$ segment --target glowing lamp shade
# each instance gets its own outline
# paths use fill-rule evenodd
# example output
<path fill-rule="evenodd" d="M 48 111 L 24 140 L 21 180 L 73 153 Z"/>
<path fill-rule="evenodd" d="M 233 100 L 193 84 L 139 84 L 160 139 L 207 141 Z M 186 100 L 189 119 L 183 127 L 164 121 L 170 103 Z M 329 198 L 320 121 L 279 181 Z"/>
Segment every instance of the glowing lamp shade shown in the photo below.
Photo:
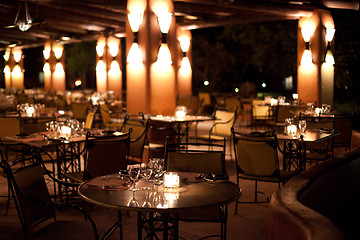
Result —
<path fill-rule="evenodd" d="M 15 62 L 18 63 L 20 62 L 22 54 L 22 52 L 23 51 L 19 50 L 14 49 L 13 54 Z"/>
<path fill-rule="evenodd" d="M 190 39 L 186 36 L 181 36 L 183 37 L 179 37 L 179 39 L 178 39 L 180 43 L 180 45 L 182 52 L 187 52 L 189 50 L 190 44 Z"/>
<path fill-rule="evenodd" d="M 335 64 L 335 61 L 332 53 L 330 49 L 328 49 L 326 53 L 325 59 L 325 63 L 333 65 Z"/>
<path fill-rule="evenodd" d="M 18 65 L 16 65 L 13 70 L 12 73 L 14 77 L 19 77 L 20 76 L 22 72 L 20 66 Z"/>
<path fill-rule="evenodd" d="M 138 44 L 136 43 L 132 43 L 132 45 L 130 49 L 128 54 L 127 61 L 129 63 L 141 63 L 142 61 L 142 53 L 140 49 Z"/>
<path fill-rule="evenodd" d="M 44 64 L 43 68 L 43 72 L 46 73 L 50 73 L 51 69 L 50 70 L 50 65 L 48 62 Z"/>
<path fill-rule="evenodd" d="M 99 60 L 96 67 L 96 71 L 99 72 L 106 72 L 106 67 L 104 62 L 102 61 L 104 60 Z"/>
<path fill-rule="evenodd" d="M 307 26 L 303 28 L 302 27 L 301 31 L 303 38 L 305 42 L 309 42 L 315 30 L 315 27 L 313 26 Z"/>
<path fill-rule="evenodd" d="M 326 40 L 327 42 L 331 42 L 333 39 L 335 33 L 335 29 L 333 28 L 326 28 Z"/>
<path fill-rule="evenodd" d="M 161 12 L 157 14 L 158 21 L 159 23 L 160 31 L 165 34 L 167 34 L 169 30 L 171 23 L 172 17 L 172 13 L 166 12 Z"/>
<path fill-rule="evenodd" d="M 6 49 L 5 54 L 3 56 L 5 61 L 8 61 L 10 56 L 10 49 Z"/>
<path fill-rule="evenodd" d="M 57 64 L 56 62 L 55 69 L 55 73 L 59 73 L 64 71 L 64 69 L 62 63 L 58 62 Z"/>
<path fill-rule="evenodd" d="M 104 49 L 105 51 L 104 47 L 106 46 L 99 45 L 97 46 L 96 47 L 96 51 L 99 57 L 102 57 L 104 53 Z"/>
<path fill-rule="evenodd" d="M 167 62 L 172 63 L 171 55 L 168 45 L 166 43 L 162 43 L 159 50 L 157 58 L 158 63 L 159 62 Z"/>
<path fill-rule="evenodd" d="M 50 56 L 50 49 L 46 48 L 48 49 L 44 49 L 43 51 L 43 55 L 46 60 L 48 60 Z"/>
<path fill-rule="evenodd" d="M 120 73 L 120 68 L 119 63 L 115 60 L 114 59 L 111 63 L 110 67 L 109 74 L 116 74 Z"/>
<path fill-rule="evenodd" d="M 109 43 L 109 48 L 110 54 L 112 57 L 116 57 L 118 53 L 119 47 L 115 44 L 117 43 L 111 43 L 110 45 Z"/>
<path fill-rule="evenodd" d="M 57 59 L 59 60 L 62 56 L 63 52 L 63 45 L 57 44 L 53 47 L 53 50 L 56 58 Z"/>
<path fill-rule="evenodd" d="M 188 57 L 184 57 L 181 62 L 181 66 L 180 70 L 183 71 L 185 71 L 186 72 L 191 70 L 191 67 Z"/>
<path fill-rule="evenodd" d="M 143 13 L 139 12 L 137 13 L 128 13 L 127 18 L 128 16 L 129 23 L 131 28 L 133 32 L 138 32 L 141 24 L 142 22 L 143 17 Z"/>
<path fill-rule="evenodd" d="M 306 49 L 305 50 L 302 56 L 301 63 L 299 64 L 303 65 L 307 65 L 312 64 L 312 55 L 310 50 Z"/>
<path fill-rule="evenodd" d="M 4 68 L 4 70 L 3 70 L 6 75 L 9 75 L 10 73 L 10 68 L 7 64 Z"/>

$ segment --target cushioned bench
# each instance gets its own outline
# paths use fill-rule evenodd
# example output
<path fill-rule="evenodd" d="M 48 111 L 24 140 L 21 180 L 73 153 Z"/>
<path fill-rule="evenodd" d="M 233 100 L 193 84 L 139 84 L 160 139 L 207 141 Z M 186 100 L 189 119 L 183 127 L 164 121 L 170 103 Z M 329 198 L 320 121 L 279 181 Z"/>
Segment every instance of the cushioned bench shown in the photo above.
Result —
<path fill-rule="evenodd" d="M 312 167 L 295 177 L 273 194 L 268 207 L 267 226 L 267 237 L 271 240 L 294 239 L 321 240 L 360 239 L 360 147 L 359 147 L 330 159 L 318 165 Z"/>

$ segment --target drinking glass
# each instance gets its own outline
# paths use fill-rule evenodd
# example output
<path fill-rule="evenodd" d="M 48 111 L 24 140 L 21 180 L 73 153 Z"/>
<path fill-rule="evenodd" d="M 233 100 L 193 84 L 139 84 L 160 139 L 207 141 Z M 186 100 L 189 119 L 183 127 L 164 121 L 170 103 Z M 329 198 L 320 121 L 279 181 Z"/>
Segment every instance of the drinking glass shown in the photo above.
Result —
<path fill-rule="evenodd" d="M 152 160 L 153 172 L 155 178 L 154 183 L 156 185 L 160 185 L 162 183 L 161 178 L 164 173 L 164 159 L 160 158 L 156 158 Z"/>
<path fill-rule="evenodd" d="M 299 125 L 299 129 L 302 136 L 304 133 L 305 133 L 307 125 L 306 122 L 306 120 L 299 120 L 299 124 L 297 125 Z"/>
<path fill-rule="evenodd" d="M 139 203 L 138 200 L 137 200 L 135 195 L 135 191 L 133 191 L 133 196 L 131 200 L 129 201 L 128 206 L 131 207 L 139 207 Z"/>
<path fill-rule="evenodd" d="M 140 168 L 138 168 L 138 167 L 134 165 L 130 165 L 128 169 L 129 176 L 131 181 L 132 181 L 133 185 L 130 189 L 132 191 L 136 191 L 139 189 L 136 189 L 136 183 L 139 177 L 140 173 Z"/>
<path fill-rule="evenodd" d="M 151 188 L 149 187 L 148 186 L 149 180 L 151 177 L 153 173 L 153 168 L 151 164 L 141 164 L 141 176 L 144 177 L 147 186 L 146 187 L 142 187 L 143 190 L 147 190 Z"/>

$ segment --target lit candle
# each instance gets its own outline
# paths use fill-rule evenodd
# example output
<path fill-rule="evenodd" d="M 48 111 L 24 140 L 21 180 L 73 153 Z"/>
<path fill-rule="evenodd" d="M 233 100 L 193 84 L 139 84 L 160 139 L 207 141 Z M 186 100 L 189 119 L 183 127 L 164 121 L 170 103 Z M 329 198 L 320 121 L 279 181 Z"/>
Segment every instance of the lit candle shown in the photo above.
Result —
<path fill-rule="evenodd" d="M 176 174 L 178 173 L 168 172 L 164 174 L 164 187 L 167 188 L 174 188 L 179 187 L 180 179 L 178 174 Z"/>
<path fill-rule="evenodd" d="M 295 125 L 288 125 L 287 128 L 287 134 L 292 136 L 294 137 L 296 135 L 297 131 L 297 126 Z"/>
<path fill-rule="evenodd" d="M 70 137 L 71 135 L 71 128 L 67 126 L 61 126 L 61 136 L 66 137 Z"/>
<path fill-rule="evenodd" d="M 27 115 L 31 115 L 30 116 L 34 114 L 35 110 L 35 108 L 33 107 L 28 107 L 26 110 Z"/>

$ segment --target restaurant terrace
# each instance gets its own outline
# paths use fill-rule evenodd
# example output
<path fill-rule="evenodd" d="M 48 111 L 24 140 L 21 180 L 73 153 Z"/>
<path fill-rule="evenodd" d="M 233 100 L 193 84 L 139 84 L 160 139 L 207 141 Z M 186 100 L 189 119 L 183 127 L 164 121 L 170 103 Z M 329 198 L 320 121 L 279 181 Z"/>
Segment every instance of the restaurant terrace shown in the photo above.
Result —
<path fill-rule="evenodd" d="M 359 105 L 357 93 L 358 30 L 350 28 L 359 24 L 359 1 L 205 0 L 79 0 L 1 0 L 0 5 L 0 98 L 0 239 L 9 239 L 266 239 L 270 240 L 289 239 L 359 239 L 358 224 L 360 185 L 359 165 L 360 158 Z"/>

